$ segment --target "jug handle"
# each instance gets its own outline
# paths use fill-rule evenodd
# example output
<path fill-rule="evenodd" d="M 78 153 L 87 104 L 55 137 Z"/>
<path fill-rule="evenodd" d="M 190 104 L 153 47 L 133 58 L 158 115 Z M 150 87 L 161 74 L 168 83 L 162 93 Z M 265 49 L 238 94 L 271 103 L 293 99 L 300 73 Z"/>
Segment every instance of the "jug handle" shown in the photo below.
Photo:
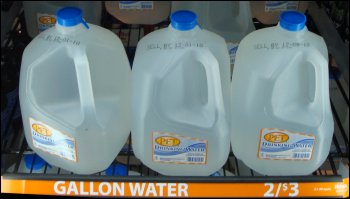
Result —
<path fill-rule="evenodd" d="M 310 99 L 310 103 L 313 104 L 317 102 L 315 101 L 321 97 L 322 97 L 323 91 L 324 89 L 328 89 L 328 77 L 327 72 L 328 68 L 327 67 L 328 61 L 320 52 L 316 51 L 307 54 L 306 61 L 311 64 L 313 71 L 312 73 L 313 77 L 308 81 L 312 81 L 314 82 L 309 82 L 309 87 L 311 83 L 312 85 L 313 83 L 313 90 L 309 93 L 312 95 L 309 95 Z"/>
<path fill-rule="evenodd" d="M 220 75 L 219 64 L 217 60 L 211 52 L 206 48 L 199 48 L 193 51 L 192 51 L 194 56 L 204 67 L 207 79 L 208 93 L 208 105 L 213 107 L 213 106 L 217 108 L 220 112 L 224 111 L 223 106 L 223 98 L 221 86 L 221 79 Z"/>
<path fill-rule="evenodd" d="M 96 116 L 96 109 L 93 91 L 91 77 L 90 65 L 86 54 L 83 50 L 78 50 L 74 52 L 76 55 L 74 59 L 75 67 L 75 68 L 77 72 L 77 78 L 78 82 L 81 107 L 83 111 L 83 117 L 84 115 L 83 123 L 79 125 L 85 125 L 95 123 L 97 123 Z"/>

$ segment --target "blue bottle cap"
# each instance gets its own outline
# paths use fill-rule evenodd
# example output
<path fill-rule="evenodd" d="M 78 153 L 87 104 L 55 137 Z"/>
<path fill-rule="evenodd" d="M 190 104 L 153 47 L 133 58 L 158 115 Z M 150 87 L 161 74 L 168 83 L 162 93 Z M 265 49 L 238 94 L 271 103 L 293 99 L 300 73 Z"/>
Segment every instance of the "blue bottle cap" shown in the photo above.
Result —
<path fill-rule="evenodd" d="M 302 30 L 305 26 L 306 20 L 306 16 L 303 14 L 299 12 L 295 11 L 286 11 L 280 14 L 280 26 L 285 29 L 289 31 L 297 31 Z"/>
<path fill-rule="evenodd" d="M 178 30 L 184 31 L 193 29 L 197 24 L 197 16 L 194 12 L 186 10 L 180 10 L 171 14 L 170 18 L 172 27 Z"/>
<path fill-rule="evenodd" d="M 83 23 L 87 29 L 88 28 L 89 28 L 86 23 L 82 17 L 82 10 L 76 7 L 65 7 L 60 9 L 59 9 L 56 14 L 57 18 L 57 23 L 62 26 L 68 27 L 75 26 L 81 23 Z"/>
<path fill-rule="evenodd" d="M 33 171 L 36 170 L 42 169 L 45 165 L 46 163 L 41 157 L 35 154 L 26 154 L 24 155 L 25 167 L 30 170 L 32 167 L 33 164 L 33 169 L 32 169 Z"/>
<path fill-rule="evenodd" d="M 115 175 L 120 176 L 127 176 L 127 170 L 126 166 L 125 166 L 121 164 L 117 164 L 113 165 L 110 165 L 105 171 L 106 175 L 111 176 Z M 113 171 L 113 166 L 114 168 L 114 174 Z"/>

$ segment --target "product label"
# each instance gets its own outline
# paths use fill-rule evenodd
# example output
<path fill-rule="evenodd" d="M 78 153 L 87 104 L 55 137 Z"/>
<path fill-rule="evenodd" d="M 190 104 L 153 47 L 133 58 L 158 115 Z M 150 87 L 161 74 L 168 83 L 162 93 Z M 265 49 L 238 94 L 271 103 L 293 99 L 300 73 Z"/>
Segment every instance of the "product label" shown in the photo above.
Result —
<path fill-rule="evenodd" d="M 54 15 L 47 14 L 37 13 L 37 21 L 39 33 L 51 27 L 55 26 L 56 20 L 56 16 Z"/>
<path fill-rule="evenodd" d="M 298 8 L 299 1 L 266 1 L 265 6 L 265 12 L 283 11 L 290 10 L 297 10 Z"/>
<path fill-rule="evenodd" d="M 51 154 L 56 155 L 62 158 L 70 160 L 76 162 L 77 160 L 75 139 L 39 121 L 29 118 L 33 144 L 35 147 Z"/>
<path fill-rule="evenodd" d="M 230 56 L 230 64 L 233 65 L 234 65 L 236 54 L 236 52 L 238 48 L 239 43 L 237 43 L 227 42 L 228 51 Z"/>
<path fill-rule="evenodd" d="M 207 140 L 203 140 L 199 139 L 182 136 L 170 133 L 158 132 L 153 132 L 152 140 L 153 142 L 152 146 L 153 148 L 152 153 L 154 162 L 166 163 L 187 164 L 207 164 L 207 152 L 208 144 Z"/>
<path fill-rule="evenodd" d="M 294 132 L 290 132 L 286 130 L 274 128 L 264 128 L 260 130 L 260 140 L 258 152 L 258 158 L 264 159 L 283 160 L 311 160 L 314 146 L 316 140 L 315 136 L 301 133 Z"/>
<path fill-rule="evenodd" d="M 119 1 L 119 9 L 132 10 L 132 9 L 145 10 L 149 10 L 153 9 L 153 1 Z"/>

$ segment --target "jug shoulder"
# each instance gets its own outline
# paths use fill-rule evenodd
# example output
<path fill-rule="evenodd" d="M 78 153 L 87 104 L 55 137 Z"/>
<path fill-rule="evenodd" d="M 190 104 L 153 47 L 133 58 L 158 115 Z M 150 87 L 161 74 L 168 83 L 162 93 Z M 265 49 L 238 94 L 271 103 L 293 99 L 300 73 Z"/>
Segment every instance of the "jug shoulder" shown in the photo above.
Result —
<path fill-rule="evenodd" d="M 81 29 L 75 32 L 69 33 L 69 34 L 61 32 L 60 30 L 55 27 L 53 27 L 39 34 L 33 41 L 37 42 L 42 45 L 47 45 L 61 47 L 59 46 L 64 46 L 76 48 L 83 48 L 91 44 L 96 44 L 96 46 L 112 48 L 124 48 L 122 43 L 118 36 L 111 31 L 102 27 L 92 24 L 88 24 L 89 29 Z"/>
<path fill-rule="evenodd" d="M 219 35 L 218 34 L 202 29 L 201 31 L 200 29 L 194 32 L 178 31 L 171 30 L 170 28 L 164 28 L 152 32 L 142 38 L 139 42 L 141 45 L 146 42 L 161 41 L 166 41 L 187 40 L 205 41 L 206 43 L 210 42 L 214 43 L 218 43 L 222 44 L 225 43 L 225 39 Z"/>
<path fill-rule="evenodd" d="M 248 46 L 260 49 L 260 48 L 264 48 L 269 49 L 274 43 L 277 50 L 278 49 L 289 49 L 287 50 L 293 49 L 296 47 L 304 46 L 311 47 L 315 48 L 323 53 L 327 52 L 327 47 L 322 37 L 311 32 L 307 30 L 307 29 L 300 33 L 296 33 L 283 30 L 277 26 L 261 29 L 253 32 L 244 37 L 240 43 L 240 49 L 243 49 Z"/>
<path fill-rule="evenodd" d="M 308 36 L 307 39 L 317 50 L 321 52 L 324 57 L 328 60 L 328 52 L 327 45 L 323 37 L 312 32 L 308 32 Z"/>
<path fill-rule="evenodd" d="M 269 38 L 274 39 L 275 39 L 278 34 L 276 33 L 275 28 L 276 27 L 268 27 L 270 28 L 265 28 L 257 30 L 254 31 L 248 34 L 241 40 L 240 45 L 243 43 L 244 43 L 251 40 L 258 41 L 269 40 Z"/>
<path fill-rule="evenodd" d="M 168 31 L 167 32 L 167 28 L 161 28 L 163 29 L 156 30 L 146 35 L 142 38 L 141 37 L 140 41 L 137 43 L 140 44 L 151 41 L 158 40 L 156 41 L 166 40 L 170 38 L 170 35 Z"/>
<path fill-rule="evenodd" d="M 105 46 L 111 48 L 122 48 L 124 49 L 123 45 L 120 39 L 116 34 L 109 30 L 100 26 L 92 24 L 89 23 L 89 29 L 80 33 L 76 35 L 68 36 L 69 37 L 73 37 L 80 41 L 84 44 L 88 45 L 91 44 L 95 44 L 99 46 Z"/>
<path fill-rule="evenodd" d="M 37 37 L 34 39 L 25 47 L 22 58 L 22 67 L 25 66 L 29 65 L 39 58 L 40 57 L 45 56 L 46 54 L 51 52 L 58 47 L 56 44 L 52 44 L 48 43 Z"/>

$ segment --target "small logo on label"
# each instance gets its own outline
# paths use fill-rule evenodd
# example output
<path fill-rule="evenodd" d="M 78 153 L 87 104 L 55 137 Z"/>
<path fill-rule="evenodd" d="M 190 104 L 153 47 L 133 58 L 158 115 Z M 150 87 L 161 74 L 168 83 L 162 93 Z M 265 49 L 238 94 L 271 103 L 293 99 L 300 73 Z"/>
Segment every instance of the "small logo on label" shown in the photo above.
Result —
<path fill-rule="evenodd" d="M 56 19 L 54 17 L 48 16 L 43 16 L 39 17 L 39 22 L 43 23 L 44 24 L 52 24 L 56 23 Z"/>
<path fill-rule="evenodd" d="M 32 127 L 33 130 L 40 134 L 44 136 L 50 136 L 52 135 L 51 131 L 44 126 L 40 124 L 33 124 Z"/>
<path fill-rule="evenodd" d="M 156 138 L 156 140 L 155 140 L 157 144 L 164 146 L 178 146 L 180 144 L 180 140 L 174 137 L 168 136 L 164 136 Z"/>
<path fill-rule="evenodd" d="M 280 132 L 273 132 L 266 134 L 264 137 L 264 139 L 270 142 L 275 143 L 282 143 L 288 141 L 289 137 L 287 134 Z"/>

